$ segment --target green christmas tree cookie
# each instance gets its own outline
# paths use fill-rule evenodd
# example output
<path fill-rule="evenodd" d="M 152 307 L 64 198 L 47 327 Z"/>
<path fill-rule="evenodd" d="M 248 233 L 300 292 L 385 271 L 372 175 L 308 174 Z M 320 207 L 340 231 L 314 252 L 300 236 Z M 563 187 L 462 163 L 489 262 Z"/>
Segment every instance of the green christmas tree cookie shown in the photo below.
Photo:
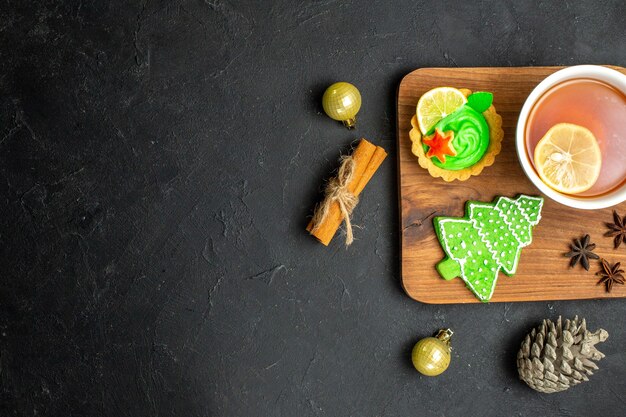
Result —
<path fill-rule="evenodd" d="M 532 243 L 532 227 L 539 222 L 544 198 L 521 195 L 514 199 L 500 197 L 491 203 L 468 201 L 466 205 L 466 218 L 436 217 L 434 223 L 436 233 L 447 257 L 437 264 L 436 268 L 442 277 L 447 280 L 460 276 L 471 291 L 483 302 L 489 301 L 493 293 L 500 269 L 507 275 L 513 275 L 516 271 L 522 248 Z"/>

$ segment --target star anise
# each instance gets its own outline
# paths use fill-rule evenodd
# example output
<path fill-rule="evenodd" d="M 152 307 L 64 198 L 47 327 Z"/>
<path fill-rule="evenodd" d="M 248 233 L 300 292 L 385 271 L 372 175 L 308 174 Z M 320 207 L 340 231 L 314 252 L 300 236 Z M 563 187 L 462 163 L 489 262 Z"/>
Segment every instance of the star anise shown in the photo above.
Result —
<path fill-rule="evenodd" d="M 614 223 L 606 223 L 606 226 L 610 229 L 605 234 L 605 236 L 614 237 L 614 249 L 618 249 L 622 242 L 626 243 L 626 216 L 623 218 L 620 217 L 614 209 L 613 213 Z"/>
<path fill-rule="evenodd" d="M 582 239 L 574 239 L 572 244 L 570 244 L 571 251 L 565 254 L 566 257 L 571 258 L 570 267 L 573 267 L 579 262 L 588 272 L 589 268 L 589 259 L 599 259 L 599 256 L 592 252 L 596 246 L 594 243 L 590 243 L 590 237 L 587 233 Z"/>
<path fill-rule="evenodd" d="M 601 259 L 602 270 L 595 274 L 600 277 L 600 279 L 597 284 L 605 284 L 607 292 L 611 292 L 614 283 L 624 285 L 625 283 L 625 279 L 623 274 L 624 270 L 620 268 L 621 264 L 618 262 L 612 265 L 605 259 Z"/>

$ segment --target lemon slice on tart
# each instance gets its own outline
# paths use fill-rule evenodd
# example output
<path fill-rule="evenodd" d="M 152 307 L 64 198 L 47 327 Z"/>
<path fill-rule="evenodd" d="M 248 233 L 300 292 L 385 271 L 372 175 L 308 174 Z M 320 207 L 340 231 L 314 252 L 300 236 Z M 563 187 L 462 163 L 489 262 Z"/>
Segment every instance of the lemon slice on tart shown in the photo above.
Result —
<path fill-rule="evenodd" d="M 461 91 L 455 88 L 449 87 L 439 87 L 429 91 L 422 95 L 417 104 L 416 113 L 419 129 L 423 135 L 429 134 L 432 129 L 438 122 L 458 109 L 466 103 L 467 99 Z"/>
<path fill-rule="evenodd" d="M 560 123 L 553 126 L 538 143 L 534 152 L 534 162 L 539 176 L 543 182 L 557 191 L 568 194 L 577 194 L 588 190 L 595 184 L 599 177 L 602 164 L 601 150 L 595 137 L 591 131 L 584 127 L 568 123 Z"/>

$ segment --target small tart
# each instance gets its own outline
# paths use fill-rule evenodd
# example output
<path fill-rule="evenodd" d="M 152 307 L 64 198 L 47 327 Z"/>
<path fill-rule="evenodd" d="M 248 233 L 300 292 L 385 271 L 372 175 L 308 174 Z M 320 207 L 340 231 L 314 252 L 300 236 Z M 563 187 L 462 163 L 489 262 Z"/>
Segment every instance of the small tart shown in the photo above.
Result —
<path fill-rule="evenodd" d="M 504 136 L 504 132 L 502 128 L 502 118 L 496 111 L 495 107 L 492 105 L 482 114 L 487 123 L 489 130 L 489 145 L 483 156 L 478 162 L 471 166 L 460 170 L 450 170 L 441 168 L 437 166 L 426 156 L 422 140 L 423 136 L 419 128 L 416 115 L 412 117 L 411 122 L 412 128 L 409 134 L 412 144 L 412 153 L 417 156 L 420 166 L 428 170 L 429 174 L 435 178 L 439 177 L 448 182 L 455 180 L 464 181 L 473 176 L 479 175 L 485 167 L 491 166 L 495 161 L 495 157 L 501 152 L 501 143 Z M 459 89 L 467 97 L 473 92 L 467 89 Z"/>

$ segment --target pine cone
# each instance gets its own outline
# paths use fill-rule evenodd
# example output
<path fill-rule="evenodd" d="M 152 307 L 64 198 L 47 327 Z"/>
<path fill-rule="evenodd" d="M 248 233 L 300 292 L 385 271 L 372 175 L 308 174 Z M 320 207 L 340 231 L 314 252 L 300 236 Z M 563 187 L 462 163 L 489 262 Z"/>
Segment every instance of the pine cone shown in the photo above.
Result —
<path fill-rule="evenodd" d="M 563 391 L 588 379 L 598 367 L 593 361 L 601 360 L 605 355 L 598 351 L 594 345 L 600 342 L 604 342 L 608 337 L 608 331 L 600 329 L 593 333 L 587 330 L 585 319 L 579 320 L 577 315 L 572 321 L 566 319 L 563 327 L 560 316 L 556 324 L 549 320 L 544 320 L 542 324 L 530 332 L 523 341 L 517 356 L 518 371 L 520 378 L 532 388 L 542 393 L 551 393 Z"/>

